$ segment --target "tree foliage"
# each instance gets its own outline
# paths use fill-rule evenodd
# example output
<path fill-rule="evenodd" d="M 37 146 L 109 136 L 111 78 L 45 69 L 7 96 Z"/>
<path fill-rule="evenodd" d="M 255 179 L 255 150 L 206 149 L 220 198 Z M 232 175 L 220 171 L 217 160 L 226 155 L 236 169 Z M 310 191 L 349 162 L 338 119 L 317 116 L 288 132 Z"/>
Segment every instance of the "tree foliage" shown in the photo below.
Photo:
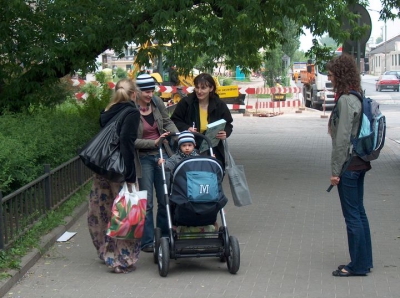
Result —
<path fill-rule="evenodd" d="M 0 93 L 1 97 L 0 110 L 8 109 L 17 111 L 28 108 L 33 105 L 52 104 L 55 99 L 42 94 L 59 82 L 59 78 L 80 70 L 84 72 L 95 70 L 95 58 L 107 49 L 123 49 L 128 43 L 143 44 L 148 40 L 157 41 L 158 46 L 150 47 L 138 53 L 138 61 L 144 64 L 148 61 L 149 54 L 156 55 L 163 50 L 163 44 L 172 44 L 165 53 L 167 59 L 174 62 L 178 69 L 188 73 L 203 54 L 208 56 L 206 68 L 214 66 L 216 59 L 224 57 L 227 67 L 258 68 L 262 59 L 258 54 L 259 48 L 272 48 L 285 42 L 285 37 L 281 34 L 286 26 L 284 18 L 294 22 L 297 36 L 301 34 L 303 28 L 309 29 L 314 36 L 322 36 L 326 31 L 334 39 L 340 41 L 348 39 L 350 34 L 341 29 L 343 19 L 353 19 L 356 27 L 356 17 L 349 12 L 346 5 L 357 2 L 354 0 L 323 1 L 285 0 L 139 0 L 89 0 L 81 1 L 59 0 L 1 0 L 0 11 Z M 398 8 L 398 0 L 381 0 L 389 7 Z M 386 17 L 394 17 L 386 9 L 381 12 Z M 317 53 L 320 47 L 316 41 L 314 49 Z"/>
<path fill-rule="evenodd" d="M 339 44 L 327 34 L 324 35 L 318 39 L 318 40 L 321 45 L 326 45 L 324 46 L 331 48 L 329 49 L 336 50 L 339 46 Z"/>
<path fill-rule="evenodd" d="M 296 52 L 300 44 L 299 39 L 297 32 L 297 24 L 293 21 L 285 17 L 283 20 L 284 25 L 284 29 L 280 33 L 283 40 L 283 44 L 276 44 L 275 47 L 270 47 L 265 49 L 264 62 L 264 66 L 263 76 L 268 86 L 274 86 L 275 82 L 277 82 L 277 78 L 280 78 L 280 81 L 287 76 L 288 69 L 289 65 L 288 63 L 284 63 L 283 58 L 285 54 L 292 62 Z"/>

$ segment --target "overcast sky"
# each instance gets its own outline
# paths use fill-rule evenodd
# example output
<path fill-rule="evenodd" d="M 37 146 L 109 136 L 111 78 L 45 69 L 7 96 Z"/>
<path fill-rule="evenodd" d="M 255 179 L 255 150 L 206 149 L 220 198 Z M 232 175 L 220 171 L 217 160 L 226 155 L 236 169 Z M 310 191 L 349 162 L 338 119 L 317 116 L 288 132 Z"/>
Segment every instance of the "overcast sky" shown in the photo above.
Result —
<path fill-rule="evenodd" d="M 383 21 L 378 21 L 379 17 L 379 11 L 381 8 L 381 4 L 380 0 L 370 0 L 370 4 L 367 8 L 372 10 L 369 10 L 370 15 L 372 24 L 372 30 L 371 35 L 374 39 L 374 40 L 380 36 L 384 36 L 385 33 L 381 31 L 384 30 L 385 25 Z M 400 20 L 396 19 L 395 21 L 388 21 L 386 25 L 387 25 L 387 38 L 389 39 L 395 36 L 400 34 Z M 307 34 L 300 37 L 300 50 L 307 51 L 312 45 L 312 36 L 307 29 Z"/>

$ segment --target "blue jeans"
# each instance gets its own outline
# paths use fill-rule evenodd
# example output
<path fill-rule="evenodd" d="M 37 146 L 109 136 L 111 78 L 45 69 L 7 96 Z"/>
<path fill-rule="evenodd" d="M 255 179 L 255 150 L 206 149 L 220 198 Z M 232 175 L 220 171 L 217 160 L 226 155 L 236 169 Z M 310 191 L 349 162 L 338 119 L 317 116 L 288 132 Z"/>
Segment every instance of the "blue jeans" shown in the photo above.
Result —
<path fill-rule="evenodd" d="M 147 205 L 145 222 L 143 236 L 141 242 L 141 248 L 153 244 L 154 230 L 153 207 L 153 184 L 156 193 L 157 203 L 157 207 L 156 226 L 161 228 L 163 237 L 168 235 L 168 223 L 164 193 L 162 171 L 157 162 L 160 156 L 158 155 L 148 155 L 139 157 L 142 169 L 142 178 L 138 179 L 140 190 L 147 190 Z"/>
<path fill-rule="evenodd" d="M 338 189 L 343 215 L 345 219 L 347 230 L 348 242 L 350 258 L 350 263 L 344 268 L 348 271 L 357 274 L 364 274 L 369 272 L 369 269 L 373 267 L 371 238 L 369 224 L 363 203 L 365 169 L 359 171 L 346 171 L 342 176 L 338 185 Z"/>

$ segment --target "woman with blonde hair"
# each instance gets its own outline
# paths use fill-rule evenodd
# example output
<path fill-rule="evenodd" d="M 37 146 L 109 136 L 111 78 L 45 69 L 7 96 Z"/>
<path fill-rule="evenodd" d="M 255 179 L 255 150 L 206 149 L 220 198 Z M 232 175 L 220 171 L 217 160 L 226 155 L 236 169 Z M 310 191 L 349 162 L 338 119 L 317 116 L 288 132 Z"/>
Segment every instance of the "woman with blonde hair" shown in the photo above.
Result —
<path fill-rule="evenodd" d="M 111 238 L 106 235 L 108 224 L 111 218 L 111 211 L 113 203 L 121 188 L 121 183 L 112 182 L 99 175 L 95 174 L 90 195 L 88 215 L 88 221 L 89 231 L 94 245 L 101 260 L 116 273 L 126 273 L 134 270 L 140 251 L 140 240 L 126 240 Z M 122 79 L 116 84 L 114 93 L 112 99 L 105 109 L 100 115 L 100 126 L 104 127 L 112 118 L 126 109 L 130 110 L 121 122 L 119 129 L 120 145 L 120 149 L 127 171 L 125 179 L 129 187 L 134 187 L 136 180 L 136 171 L 134 163 L 134 156 L 135 148 L 134 144 L 136 140 L 140 117 L 139 111 L 136 107 L 135 102 L 137 87 L 135 83 L 128 79 Z"/>

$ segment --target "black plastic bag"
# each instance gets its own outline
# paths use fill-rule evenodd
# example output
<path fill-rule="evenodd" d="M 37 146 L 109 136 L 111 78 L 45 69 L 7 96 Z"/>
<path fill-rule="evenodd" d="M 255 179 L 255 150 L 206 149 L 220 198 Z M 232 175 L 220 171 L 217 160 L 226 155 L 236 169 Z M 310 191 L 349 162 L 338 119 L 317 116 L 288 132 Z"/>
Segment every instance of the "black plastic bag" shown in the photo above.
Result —
<path fill-rule="evenodd" d="M 106 126 L 102 128 L 100 132 L 90 141 L 86 145 L 79 154 L 80 158 L 86 166 L 94 172 L 113 182 L 121 182 L 125 181 L 126 167 L 120 151 L 119 134 L 118 130 L 123 120 L 128 113 L 132 111 L 132 109 L 126 108 L 113 118 Z"/>

